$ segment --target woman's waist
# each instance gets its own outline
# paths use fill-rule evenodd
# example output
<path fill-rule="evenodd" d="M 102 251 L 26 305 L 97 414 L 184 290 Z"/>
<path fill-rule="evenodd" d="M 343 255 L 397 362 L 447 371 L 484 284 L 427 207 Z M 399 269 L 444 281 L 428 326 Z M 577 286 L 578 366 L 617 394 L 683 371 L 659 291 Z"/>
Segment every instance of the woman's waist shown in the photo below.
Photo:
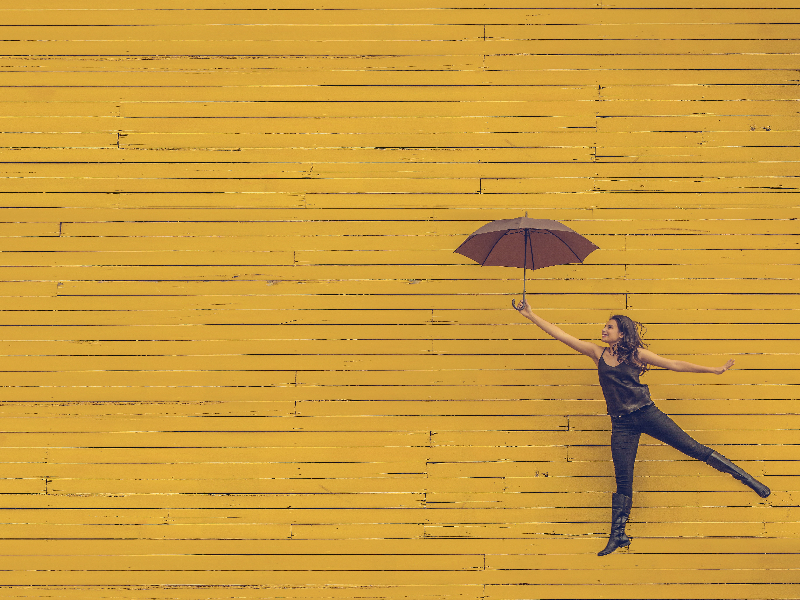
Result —
<path fill-rule="evenodd" d="M 635 407 L 628 412 L 624 412 L 620 414 L 613 414 L 609 413 L 609 415 L 613 421 L 621 420 L 627 418 L 635 418 L 643 414 L 648 411 L 654 409 L 658 409 L 652 401 L 651 401 L 641 406 Z"/>

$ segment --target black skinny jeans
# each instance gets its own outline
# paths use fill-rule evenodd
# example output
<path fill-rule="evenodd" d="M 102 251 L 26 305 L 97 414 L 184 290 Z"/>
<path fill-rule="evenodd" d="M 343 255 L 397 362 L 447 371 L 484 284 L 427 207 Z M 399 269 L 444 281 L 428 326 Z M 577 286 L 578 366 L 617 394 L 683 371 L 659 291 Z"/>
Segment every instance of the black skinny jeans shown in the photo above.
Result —
<path fill-rule="evenodd" d="M 632 497 L 633 476 L 635 461 L 641 433 L 645 433 L 673 447 L 691 457 L 705 462 L 714 450 L 697 442 L 677 425 L 673 420 L 654 405 L 648 405 L 627 415 L 611 418 L 612 423 L 611 446 L 617 486 L 617 493 Z"/>

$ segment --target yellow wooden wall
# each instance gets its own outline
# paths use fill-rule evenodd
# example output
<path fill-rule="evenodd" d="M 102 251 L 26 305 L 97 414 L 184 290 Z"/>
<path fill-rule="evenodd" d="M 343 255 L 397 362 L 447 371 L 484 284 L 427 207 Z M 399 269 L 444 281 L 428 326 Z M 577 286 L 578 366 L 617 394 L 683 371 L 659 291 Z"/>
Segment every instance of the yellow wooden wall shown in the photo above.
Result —
<path fill-rule="evenodd" d="M 799 598 L 798 344 L 800 329 L 797 183 L 800 9 L 786 0 L 563 2 L 407 0 L 392 8 L 365 0 L 33 0 L 0 7 L 1 324 L 0 597 L 45 599 L 226 599 Z M 741 463 L 774 489 L 766 502 L 733 480 L 648 439 L 640 447 L 629 551 L 597 558 L 605 542 L 613 482 L 607 417 L 592 363 L 524 324 L 508 301 L 521 290 L 519 270 L 477 266 L 452 251 L 472 231 L 489 220 L 523 215 L 563 221 L 601 246 L 584 264 L 537 271 L 529 285 L 534 309 L 579 337 L 596 341 L 608 315 L 621 311 L 646 323 L 653 352 L 715 366 L 734 356 L 737 368 L 721 377 L 653 371 L 645 377 L 658 404 L 700 440 Z"/>

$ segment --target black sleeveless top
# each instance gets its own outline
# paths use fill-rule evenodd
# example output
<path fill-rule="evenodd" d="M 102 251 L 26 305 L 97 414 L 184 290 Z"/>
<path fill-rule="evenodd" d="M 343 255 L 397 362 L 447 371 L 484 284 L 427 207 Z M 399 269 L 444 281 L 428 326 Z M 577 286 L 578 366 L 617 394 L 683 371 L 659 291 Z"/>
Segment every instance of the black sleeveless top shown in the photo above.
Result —
<path fill-rule="evenodd" d="M 639 382 L 639 368 L 625 362 L 613 367 L 607 364 L 604 359 L 605 348 L 598 362 L 598 377 L 606 401 L 608 414 L 614 417 L 625 415 L 653 403 L 651 399 L 648 386 Z"/>

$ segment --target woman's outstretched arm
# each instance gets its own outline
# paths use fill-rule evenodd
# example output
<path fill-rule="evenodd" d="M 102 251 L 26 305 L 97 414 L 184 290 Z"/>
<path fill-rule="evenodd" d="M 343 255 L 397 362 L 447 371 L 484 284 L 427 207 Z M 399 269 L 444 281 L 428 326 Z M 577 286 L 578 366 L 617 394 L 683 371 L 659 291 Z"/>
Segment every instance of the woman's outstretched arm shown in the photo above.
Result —
<path fill-rule="evenodd" d="M 638 353 L 638 359 L 643 362 L 650 365 L 678 372 L 707 373 L 711 373 L 719 375 L 731 368 L 735 362 L 733 359 L 728 360 L 724 366 L 720 367 L 711 367 L 699 365 L 684 361 L 668 359 L 662 357 L 648 350 L 639 348 Z"/>
<path fill-rule="evenodd" d="M 532 322 L 549 335 L 573 349 L 597 361 L 602 353 L 602 348 L 595 344 L 581 340 L 565 332 L 557 326 L 552 324 L 533 313 L 527 302 L 523 302 L 517 311 Z"/>

